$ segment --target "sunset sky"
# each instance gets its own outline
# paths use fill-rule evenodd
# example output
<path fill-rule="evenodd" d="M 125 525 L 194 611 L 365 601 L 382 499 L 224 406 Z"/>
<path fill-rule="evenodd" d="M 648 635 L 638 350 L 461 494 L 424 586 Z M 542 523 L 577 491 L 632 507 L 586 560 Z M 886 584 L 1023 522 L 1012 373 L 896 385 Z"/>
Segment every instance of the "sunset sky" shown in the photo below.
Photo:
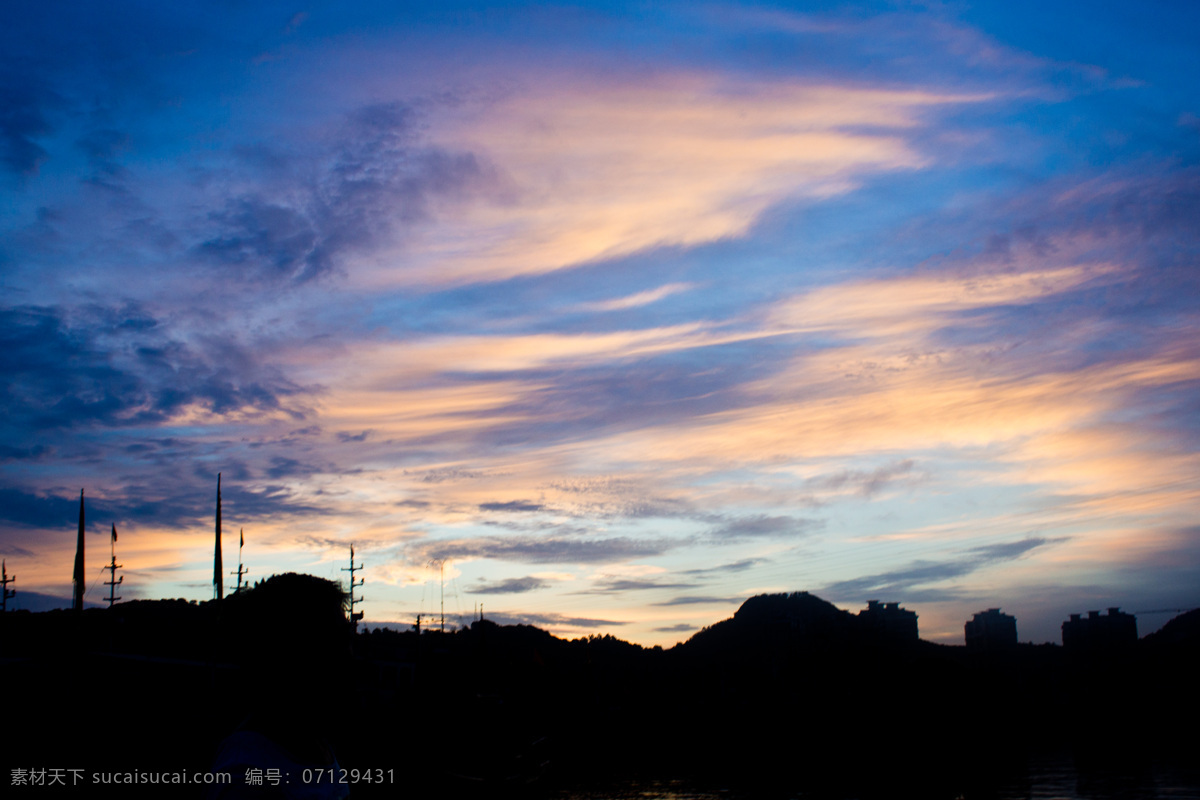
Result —
<path fill-rule="evenodd" d="M 69 605 L 80 488 L 87 490 L 89 601 L 100 603 L 113 523 L 126 598 L 210 598 L 216 477 L 222 472 L 225 572 L 236 569 L 240 527 L 251 580 L 290 570 L 344 580 L 351 542 L 364 565 L 366 621 L 401 625 L 437 612 L 443 561 L 447 613 L 538 625 L 564 637 L 604 633 L 666 647 L 725 617 L 752 594 L 806 590 L 852 611 L 877 598 L 917 611 L 923 639 L 961 644 L 965 619 L 991 606 L 1016 615 L 1021 641 L 1056 641 L 1067 614 L 1116 606 L 1138 613 L 1142 635 L 1200 601 L 1200 5 L 1102 3 L 209 3 L 7 3 L 0 18 L 0 548 L 22 609 Z"/>

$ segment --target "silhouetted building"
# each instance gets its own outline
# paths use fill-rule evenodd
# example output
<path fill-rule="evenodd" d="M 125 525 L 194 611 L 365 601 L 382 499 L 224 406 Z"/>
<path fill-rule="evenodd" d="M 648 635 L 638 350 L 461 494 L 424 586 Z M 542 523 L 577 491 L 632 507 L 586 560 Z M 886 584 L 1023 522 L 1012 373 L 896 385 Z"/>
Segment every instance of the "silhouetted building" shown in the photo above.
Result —
<path fill-rule="evenodd" d="M 1133 645 L 1138 640 L 1135 615 L 1122 612 L 1116 607 L 1110 607 L 1106 616 L 1098 611 L 1089 611 L 1087 617 L 1077 614 L 1071 614 L 1070 619 L 1062 624 L 1062 642 L 1065 649 L 1074 652 L 1092 652 L 1116 649 Z"/>
<path fill-rule="evenodd" d="M 965 642 L 968 649 L 975 651 L 989 651 L 1014 646 L 1017 642 L 1016 620 L 1014 616 L 1001 613 L 1000 608 L 993 608 L 975 614 L 972 619 L 965 623 Z"/>
<path fill-rule="evenodd" d="M 898 602 L 881 603 L 877 600 L 869 600 L 867 608 L 860 611 L 858 617 L 868 629 L 885 638 L 898 641 L 918 641 L 918 618 L 915 612 L 901 608 Z"/>

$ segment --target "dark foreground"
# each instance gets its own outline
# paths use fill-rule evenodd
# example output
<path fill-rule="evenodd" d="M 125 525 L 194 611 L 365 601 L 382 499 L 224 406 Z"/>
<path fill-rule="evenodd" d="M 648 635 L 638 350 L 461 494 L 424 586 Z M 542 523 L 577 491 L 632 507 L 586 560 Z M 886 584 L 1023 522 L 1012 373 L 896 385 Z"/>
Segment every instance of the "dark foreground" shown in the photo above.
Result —
<path fill-rule="evenodd" d="M 565 641 L 528 626 L 500 627 L 484 620 L 454 634 L 379 631 L 352 635 L 343 621 L 336 588 L 305 576 L 279 576 L 251 592 L 217 603 L 142 601 L 82 613 L 8 614 L 2 619 L 6 796 L 97 795 L 93 782 L 120 778 L 120 797 L 205 797 L 209 788 L 196 784 L 149 785 L 150 775 L 212 771 L 222 741 L 237 729 L 258 731 L 301 753 L 318 741 L 330 744 L 352 797 L 643 797 L 1030 797 L 1043 796 L 1037 782 L 1075 782 L 1044 796 L 1109 798 L 1200 794 L 1195 721 L 1200 711 L 1200 615 L 1192 611 L 1128 648 L 1078 655 L 1050 645 L 1019 645 L 987 653 L 886 637 L 859 625 L 854 617 L 806 593 L 751 598 L 737 614 L 670 650 L 646 649 L 609 637 Z M 247 796 L 289 796 L 268 781 Z M 314 771 L 290 780 L 328 780 Z"/>

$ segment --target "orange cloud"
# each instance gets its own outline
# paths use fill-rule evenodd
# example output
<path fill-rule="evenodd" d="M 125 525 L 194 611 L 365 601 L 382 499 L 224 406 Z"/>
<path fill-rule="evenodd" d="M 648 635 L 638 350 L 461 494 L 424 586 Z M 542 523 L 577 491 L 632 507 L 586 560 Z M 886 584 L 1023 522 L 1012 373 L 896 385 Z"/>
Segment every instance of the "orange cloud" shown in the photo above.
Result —
<path fill-rule="evenodd" d="M 972 275 L 920 275 L 870 281 L 859 281 L 820 288 L 776 304 L 768 323 L 790 331 L 807 332 L 833 331 L 850 338 L 924 334 L 942 325 L 948 316 L 970 310 L 1025 303 L 1076 288 L 1086 281 L 1115 272 L 1111 266 L 1102 264 L 1078 264 L 1017 272 L 994 272 Z"/>
<path fill-rule="evenodd" d="M 441 220 L 425 227 L 402 253 L 355 267 L 356 279 L 371 284 L 497 280 L 517 275 L 541 273 L 663 245 L 690 245 L 743 234 L 766 208 L 787 198 L 827 196 L 849 191 L 867 174 L 926 166 L 930 160 L 904 139 L 930 108 L 988 99 L 983 96 L 713 78 L 702 75 L 644 77 L 638 84 L 537 81 L 491 104 L 467 108 L 432 121 L 428 133 L 437 144 L 486 157 L 505 188 L 492 201 L 448 207 Z"/>

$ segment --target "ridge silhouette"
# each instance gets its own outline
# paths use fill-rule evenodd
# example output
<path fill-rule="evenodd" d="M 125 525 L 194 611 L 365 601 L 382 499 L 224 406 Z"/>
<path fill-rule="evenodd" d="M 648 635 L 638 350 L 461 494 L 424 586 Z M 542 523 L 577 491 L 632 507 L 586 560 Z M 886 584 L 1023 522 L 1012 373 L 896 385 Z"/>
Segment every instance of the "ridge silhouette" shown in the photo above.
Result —
<path fill-rule="evenodd" d="M 350 786 L 355 798 L 411 792 L 442 796 L 527 796 L 538 786 L 591 786 L 619 776 L 670 775 L 770 792 L 803 790 L 818 796 L 894 796 L 895 786 L 920 786 L 927 797 L 981 794 L 1040 753 L 1070 752 L 1084 769 L 1141 771 L 1157 757 L 1195 765 L 1194 741 L 1174 735 L 1174 722 L 1200 712 L 1195 675 L 1200 674 L 1200 611 L 1181 615 L 1128 649 L 1072 655 L 1060 646 L 1020 644 L 991 651 L 931 643 L 879 626 L 881 617 L 847 612 L 807 592 L 755 596 L 734 613 L 670 649 L 642 647 L 608 635 L 565 640 L 530 625 L 501 626 L 484 619 L 453 633 L 374 629 L 355 634 L 348 620 L 345 592 L 336 582 L 286 573 L 218 601 L 140 600 L 81 612 L 11 612 L 0 618 L 5 687 L 12 687 L 8 713 L 20 731 L 7 751 L 13 766 L 211 770 L 232 735 L 249 732 L 280 744 L 296 764 L 336 763 L 349 768 L 393 770 L 389 783 Z M 88 709 L 121 714 L 120 736 L 61 736 Z M 207 797 L 202 787 L 182 787 L 176 796 Z M 902 608 L 883 606 L 885 617 L 905 622 Z"/>

